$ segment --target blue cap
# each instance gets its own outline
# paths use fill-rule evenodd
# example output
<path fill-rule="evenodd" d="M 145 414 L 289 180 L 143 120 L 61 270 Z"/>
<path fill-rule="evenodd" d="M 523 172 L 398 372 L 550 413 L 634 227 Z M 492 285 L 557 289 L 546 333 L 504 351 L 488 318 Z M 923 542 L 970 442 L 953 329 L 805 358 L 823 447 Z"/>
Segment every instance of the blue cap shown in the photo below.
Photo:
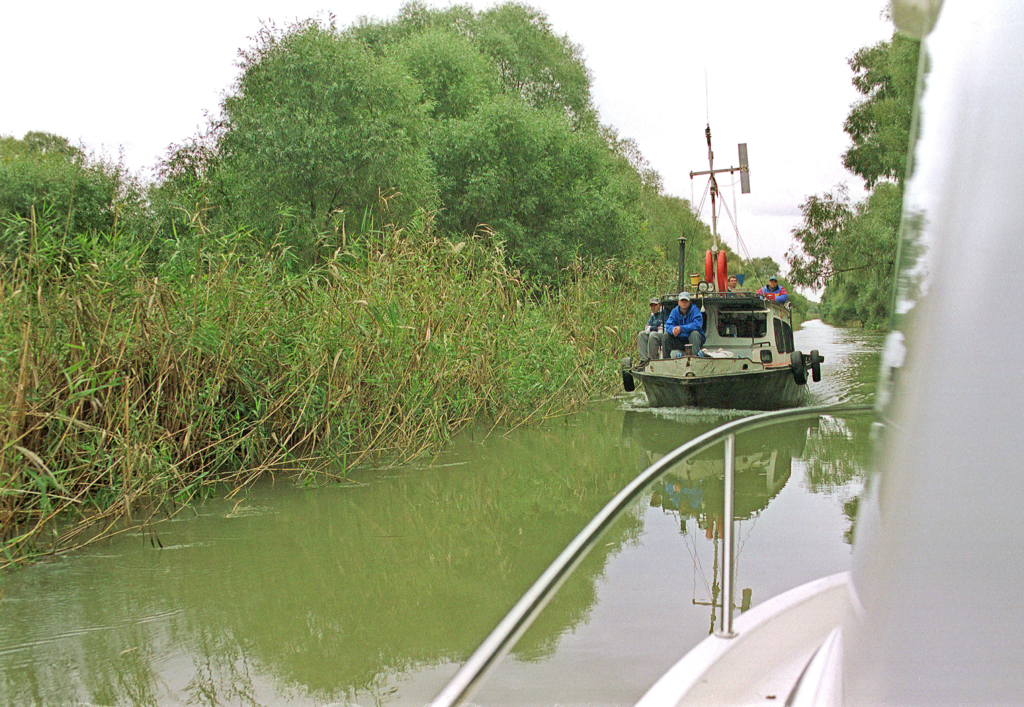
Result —
<path fill-rule="evenodd" d="M 778 275 L 773 275 L 768 279 L 770 280 L 774 280 L 778 281 Z"/>

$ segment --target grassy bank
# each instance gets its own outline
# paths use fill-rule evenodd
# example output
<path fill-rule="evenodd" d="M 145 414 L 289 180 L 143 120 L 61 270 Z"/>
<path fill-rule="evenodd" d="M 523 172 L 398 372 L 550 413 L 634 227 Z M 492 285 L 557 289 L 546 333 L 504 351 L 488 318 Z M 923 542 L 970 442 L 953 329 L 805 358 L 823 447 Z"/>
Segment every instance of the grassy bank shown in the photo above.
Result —
<path fill-rule="evenodd" d="M 314 267 L 297 267 L 288 248 L 262 247 L 242 232 L 190 244 L 159 265 L 147 262 L 147 247 L 113 234 L 62 242 L 46 223 L 8 223 L 5 241 L 25 240 L 22 254 L 7 260 L 0 283 L 0 527 L 3 565 L 41 552 L 67 549 L 126 518 L 136 522 L 224 488 L 239 488 L 268 472 L 304 477 L 318 470 L 336 474 L 379 455 L 400 459 L 439 447 L 465 422 L 482 414 L 508 425 L 570 410 L 618 387 L 617 361 L 628 353 L 644 312 L 637 305 L 653 286 L 621 264 L 570 263 L 567 284 L 557 292 L 532 288 L 507 267 L 500 246 L 484 235 L 455 244 L 435 237 L 425 219 L 403 229 L 371 232 L 320 259 Z"/>

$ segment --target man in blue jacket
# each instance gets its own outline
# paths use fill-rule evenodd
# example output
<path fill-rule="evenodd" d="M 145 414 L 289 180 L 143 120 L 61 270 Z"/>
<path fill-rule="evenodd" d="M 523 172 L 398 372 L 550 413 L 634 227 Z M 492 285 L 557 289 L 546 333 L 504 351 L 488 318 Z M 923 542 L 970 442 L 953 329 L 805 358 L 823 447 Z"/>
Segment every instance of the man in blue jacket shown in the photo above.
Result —
<path fill-rule="evenodd" d="M 681 292 L 678 298 L 678 306 L 671 311 L 665 326 L 665 335 L 662 341 L 662 353 L 664 358 L 668 358 L 673 350 L 684 349 L 686 344 L 691 344 L 692 354 L 699 356 L 705 340 L 703 329 L 703 317 L 698 307 L 692 305 L 690 294 L 686 292 Z"/>
<path fill-rule="evenodd" d="M 784 303 L 788 297 L 786 289 L 779 284 L 777 275 L 772 275 L 769 280 L 768 284 L 760 289 L 757 294 L 766 299 L 773 300 L 780 304 Z"/>
<path fill-rule="evenodd" d="M 652 297 L 649 301 L 651 314 L 646 326 L 638 335 L 638 351 L 641 362 L 656 358 L 661 350 L 661 344 L 667 313 L 662 307 L 660 297 Z"/>

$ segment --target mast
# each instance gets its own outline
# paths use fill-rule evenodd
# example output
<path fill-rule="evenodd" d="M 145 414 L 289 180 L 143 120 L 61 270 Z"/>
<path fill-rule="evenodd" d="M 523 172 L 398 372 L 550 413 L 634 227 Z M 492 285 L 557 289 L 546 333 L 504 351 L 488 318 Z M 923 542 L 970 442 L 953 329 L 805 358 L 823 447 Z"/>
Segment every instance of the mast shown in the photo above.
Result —
<path fill-rule="evenodd" d="M 707 123 L 705 132 L 708 149 L 708 155 L 710 182 L 711 209 L 713 241 L 712 251 L 717 253 L 718 249 L 717 236 L 717 221 L 716 198 L 718 190 L 713 163 L 714 156 L 711 143 L 711 136 L 710 125 Z"/>
<path fill-rule="evenodd" d="M 717 182 L 715 175 L 719 173 L 729 172 L 731 175 L 739 170 L 741 178 L 741 193 L 750 193 L 749 178 L 749 169 L 747 157 L 747 146 L 745 142 L 738 145 L 740 166 L 715 169 L 713 164 L 714 156 L 711 140 L 710 124 L 706 124 L 705 132 L 708 149 L 708 155 L 709 171 L 690 171 L 690 178 L 699 175 L 709 175 L 710 185 L 713 244 L 712 251 L 717 253 L 718 249 L 717 228 L 717 211 L 716 202 L 719 194 Z"/>

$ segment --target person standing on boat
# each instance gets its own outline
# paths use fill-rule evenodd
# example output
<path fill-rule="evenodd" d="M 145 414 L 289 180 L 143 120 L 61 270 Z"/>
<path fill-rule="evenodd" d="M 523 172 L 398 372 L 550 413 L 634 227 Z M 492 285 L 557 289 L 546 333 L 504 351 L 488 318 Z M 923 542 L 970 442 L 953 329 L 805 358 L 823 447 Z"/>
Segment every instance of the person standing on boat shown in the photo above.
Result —
<path fill-rule="evenodd" d="M 663 308 L 659 297 L 652 297 L 649 301 L 651 314 L 646 326 L 638 335 L 638 351 L 640 359 L 645 361 L 657 358 L 661 350 L 661 342 L 664 335 L 664 327 L 668 312 Z"/>
<path fill-rule="evenodd" d="M 732 293 L 739 292 L 747 292 L 741 285 L 737 276 L 735 275 L 729 275 L 727 283 L 727 291 Z"/>
<path fill-rule="evenodd" d="M 662 340 L 662 354 L 664 358 L 668 358 L 673 350 L 685 350 L 685 345 L 690 344 L 693 355 L 699 355 L 705 340 L 703 329 L 703 316 L 698 307 L 692 305 L 690 293 L 680 292 L 678 299 L 678 306 L 671 311 L 665 325 L 665 334 Z"/>
<path fill-rule="evenodd" d="M 766 299 L 773 300 L 778 303 L 784 303 L 787 299 L 787 294 L 786 289 L 778 284 L 778 275 L 774 275 L 769 278 L 769 283 L 758 291 L 758 294 Z"/>

